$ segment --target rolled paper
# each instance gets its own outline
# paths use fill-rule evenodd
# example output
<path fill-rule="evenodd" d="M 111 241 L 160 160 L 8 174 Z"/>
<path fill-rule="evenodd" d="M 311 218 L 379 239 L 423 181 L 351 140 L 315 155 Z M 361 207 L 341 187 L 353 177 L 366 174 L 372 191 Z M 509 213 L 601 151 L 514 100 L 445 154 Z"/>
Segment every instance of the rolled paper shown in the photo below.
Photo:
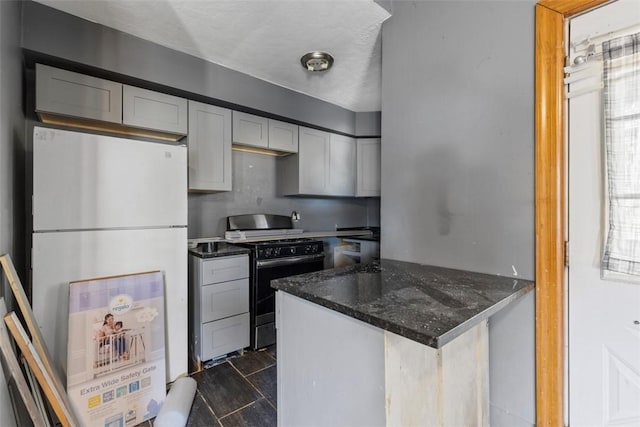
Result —
<path fill-rule="evenodd" d="M 193 378 L 187 377 L 181 377 L 174 382 L 154 422 L 153 423 L 154 427 L 184 427 L 187 422 L 195 395 L 197 383 Z"/>

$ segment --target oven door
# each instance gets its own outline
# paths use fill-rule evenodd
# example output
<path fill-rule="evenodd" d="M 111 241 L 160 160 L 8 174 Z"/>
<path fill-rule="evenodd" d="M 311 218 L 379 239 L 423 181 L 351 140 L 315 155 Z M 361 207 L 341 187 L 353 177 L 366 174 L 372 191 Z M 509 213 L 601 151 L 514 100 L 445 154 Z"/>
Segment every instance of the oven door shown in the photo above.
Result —
<path fill-rule="evenodd" d="M 324 269 L 324 254 L 318 254 L 256 261 L 255 287 L 252 298 L 255 316 L 255 336 L 252 343 L 254 348 L 260 348 L 275 343 L 275 291 L 270 285 L 271 280 L 320 270 Z"/>

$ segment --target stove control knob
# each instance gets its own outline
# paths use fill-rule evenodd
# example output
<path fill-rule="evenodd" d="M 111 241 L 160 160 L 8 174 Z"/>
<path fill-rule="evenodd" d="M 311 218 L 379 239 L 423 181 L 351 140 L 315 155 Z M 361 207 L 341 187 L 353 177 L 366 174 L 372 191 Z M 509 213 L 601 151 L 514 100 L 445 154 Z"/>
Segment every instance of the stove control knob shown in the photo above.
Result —
<path fill-rule="evenodd" d="M 295 247 L 290 247 L 289 249 L 291 254 L 294 255 L 295 255 L 296 251 Z"/>
<path fill-rule="evenodd" d="M 281 249 L 279 248 L 274 248 L 274 254 L 275 256 L 279 256 L 281 251 Z"/>
<path fill-rule="evenodd" d="M 272 257 L 273 253 L 273 248 L 266 248 L 265 251 L 265 256 L 268 258 Z"/>

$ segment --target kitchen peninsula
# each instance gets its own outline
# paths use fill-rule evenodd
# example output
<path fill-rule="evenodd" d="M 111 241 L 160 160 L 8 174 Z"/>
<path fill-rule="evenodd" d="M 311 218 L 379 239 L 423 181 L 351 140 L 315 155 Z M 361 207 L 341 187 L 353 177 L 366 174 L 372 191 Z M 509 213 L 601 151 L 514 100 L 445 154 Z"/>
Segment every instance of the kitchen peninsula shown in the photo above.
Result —
<path fill-rule="evenodd" d="M 280 425 L 297 425 L 313 420 L 320 425 L 489 425 L 489 387 L 488 318 L 532 290 L 535 284 L 531 281 L 384 259 L 376 263 L 323 271 L 271 281 L 277 290 L 278 390 L 278 420 Z"/>

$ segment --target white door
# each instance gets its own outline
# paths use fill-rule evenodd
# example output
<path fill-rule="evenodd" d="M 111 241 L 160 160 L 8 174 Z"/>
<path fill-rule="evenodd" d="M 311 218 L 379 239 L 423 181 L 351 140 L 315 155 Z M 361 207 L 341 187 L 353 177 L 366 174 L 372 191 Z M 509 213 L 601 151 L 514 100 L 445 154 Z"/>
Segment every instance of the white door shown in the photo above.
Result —
<path fill-rule="evenodd" d="M 569 229 L 568 330 L 569 422 L 570 426 L 640 426 L 640 277 L 633 283 L 601 279 L 600 265 L 603 241 L 606 237 L 604 191 L 602 112 L 602 90 L 596 90 L 569 98 Z M 594 40 L 600 35 L 623 29 L 632 33 L 640 31 L 640 26 L 634 30 L 628 27 L 640 24 L 640 3 L 636 0 L 621 0 L 575 18 L 570 23 L 570 38 L 573 44 L 589 36 Z M 571 85 L 572 92 L 593 86 L 593 79 Z M 571 51 L 570 60 L 577 54 Z"/>
<path fill-rule="evenodd" d="M 187 218 L 187 147 L 38 127 L 35 126 L 33 148 L 33 230 L 38 231 L 142 227 L 186 226 Z"/>

